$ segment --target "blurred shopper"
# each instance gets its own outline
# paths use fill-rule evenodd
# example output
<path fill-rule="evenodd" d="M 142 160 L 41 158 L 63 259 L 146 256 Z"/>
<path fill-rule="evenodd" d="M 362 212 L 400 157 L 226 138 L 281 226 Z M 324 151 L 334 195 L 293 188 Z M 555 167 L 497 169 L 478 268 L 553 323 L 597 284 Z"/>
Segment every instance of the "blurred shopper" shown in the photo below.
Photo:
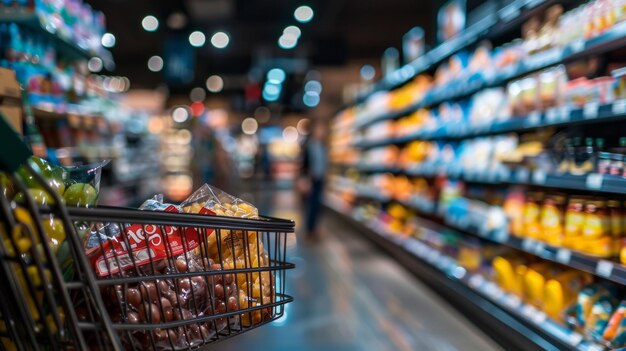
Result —
<path fill-rule="evenodd" d="M 317 235 L 316 230 L 321 211 L 324 183 L 324 179 L 328 168 L 327 153 L 327 149 L 325 144 L 326 130 L 325 126 L 321 123 L 317 123 L 314 127 L 311 135 L 304 146 L 303 173 L 304 178 L 301 178 L 299 185 L 300 190 L 308 195 L 306 200 L 306 232 L 308 238 L 315 238 Z"/>

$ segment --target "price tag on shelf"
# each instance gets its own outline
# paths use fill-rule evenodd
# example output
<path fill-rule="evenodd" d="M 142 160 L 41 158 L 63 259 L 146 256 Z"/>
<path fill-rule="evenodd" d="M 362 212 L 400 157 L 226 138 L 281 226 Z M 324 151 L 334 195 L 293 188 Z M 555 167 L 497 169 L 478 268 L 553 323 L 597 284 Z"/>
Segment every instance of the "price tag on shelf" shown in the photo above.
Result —
<path fill-rule="evenodd" d="M 533 251 L 535 254 L 539 255 L 543 255 L 543 254 L 545 250 L 545 244 L 541 242 L 537 241 L 534 246 Z"/>
<path fill-rule="evenodd" d="M 557 108 L 548 108 L 545 113 L 547 123 L 556 123 L 559 119 L 559 112 Z"/>
<path fill-rule="evenodd" d="M 529 172 L 527 168 L 521 168 L 517 170 L 516 174 L 516 178 L 517 182 L 522 183 L 527 183 L 529 179 Z"/>
<path fill-rule="evenodd" d="M 607 278 L 611 276 L 612 272 L 614 266 L 613 263 L 605 260 L 601 260 L 597 262 L 596 270 L 596 274 L 602 277 Z"/>
<path fill-rule="evenodd" d="M 528 252 L 534 252 L 534 250 L 536 243 L 534 240 L 530 239 L 524 239 L 522 242 L 522 249 Z"/>
<path fill-rule="evenodd" d="M 494 232 L 494 240 L 500 243 L 503 243 L 509 240 L 509 233 L 507 229 L 508 228 L 500 228 Z"/>
<path fill-rule="evenodd" d="M 506 305 L 512 308 L 517 309 L 521 304 L 521 299 L 518 297 L 514 295 L 510 294 L 508 294 L 505 299 L 505 301 Z"/>
<path fill-rule="evenodd" d="M 556 254 L 556 258 L 557 262 L 567 265 L 570 263 L 571 259 L 571 254 L 572 254 L 570 250 L 563 248 L 562 248 L 558 250 Z"/>
<path fill-rule="evenodd" d="M 576 40 L 570 43 L 570 47 L 572 51 L 572 53 L 577 53 L 583 51 L 585 47 L 585 41 L 581 39 L 577 40 Z"/>
<path fill-rule="evenodd" d="M 484 281 L 484 279 L 481 275 L 477 274 L 476 274 L 469 278 L 468 285 L 474 289 L 478 289 L 478 287 L 482 285 Z"/>
<path fill-rule="evenodd" d="M 487 237 L 488 235 L 490 230 L 488 225 L 486 224 L 488 223 L 484 223 L 479 226 L 479 235 L 483 237 Z"/>
<path fill-rule="evenodd" d="M 589 189 L 597 190 L 601 188 L 602 188 L 603 180 L 603 175 L 598 173 L 592 173 L 587 176 L 586 181 L 586 187 Z"/>
<path fill-rule="evenodd" d="M 621 99 L 616 101 L 615 101 L 612 106 L 612 113 L 616 115 L 619 115 L 626 114 L 626 101 L 625 99 Z"/>
<path fill-rule="evenodd" d="M 484 286 L 484 292 L 490 297 L 494 299 L 495 299 L 503 295 L 503 292 L 497 286 L 497 285 L 492 282 L 486 282 Z"/>
<path fill-rule="evenodd" d="M 586 104 L 585 103 L 583 110 L 583 115 L 584 119 L 594 119 L 598 117 L 598 111 L 599 107 L 598 103 L 594 102 L 590 102 Z"/>
<path fill-rule="evenodd" d="M 536 126 L 540 124 L 541 122 L 541 114 L 537 111 L 533 111 L 527 116 L 526 123 L 527 126 Z"/>
<path fill-rule="evenodd" d="M 593 345 L 589 345 L 586 349 L 586 351 L 604 351 L 606 350 L 605 347 L 602 346 L 597 344 L 591 344 Z"/>
<path fill-rule="evenodd" d="M 544 170 L 538 169 L 533 172 L 532 179 L 533 183 L 536 184 L 542 185 L 545 184 L 546 180 L 546 174 Z"/>
<path fill-rule="evenodd" d="M 510 172 L 509 168 L 505 167 L 501 167 L 499 171 L 499 179 L 503 181 L 508 181 L 510 178 Z"/>
<path fill-rule="evenodd" d="M 579 333 L 575 332 L 571 332 L 568 337 L 568 343 L 573 346 L 577 346 L 583 340 L 583 336 Z"/>
<path fill-rule="evenodd" d="M 560 121 L 565 122 L 569 121 L 570 120 L 571 112 L 570 107 L 566 105 L 559 107 L 559 113 Z"/>
<path fill-rule="evenodd" d="M 533 306 L 529 305 L 524 305 L 521 310 L 522 314 L 528 318 L 532 318 L 537 311 L 536 310 Z"/>
<path fill-rule="evenodd" d="M 539 311 L 532 316 L 532 318 L 533 322 L 537 324 L 541 324 L 545 321 L 547 317 L 545 312 Z"/>

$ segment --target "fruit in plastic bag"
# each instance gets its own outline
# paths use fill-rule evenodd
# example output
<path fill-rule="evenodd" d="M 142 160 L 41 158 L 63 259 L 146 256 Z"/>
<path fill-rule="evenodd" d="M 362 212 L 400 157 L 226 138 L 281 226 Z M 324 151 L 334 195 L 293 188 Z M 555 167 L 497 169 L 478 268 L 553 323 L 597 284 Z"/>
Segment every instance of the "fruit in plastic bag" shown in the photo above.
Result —
<path fill-rule="evenodd" d="M 88 207 L 95 206 L 98 194 L 94 187 L 88 184 L 82 183 L 76 183 L 69 186 L 63 195 L 63 199 L 64 198 L 67 205 L 71 206 L 82 207 Z"/>

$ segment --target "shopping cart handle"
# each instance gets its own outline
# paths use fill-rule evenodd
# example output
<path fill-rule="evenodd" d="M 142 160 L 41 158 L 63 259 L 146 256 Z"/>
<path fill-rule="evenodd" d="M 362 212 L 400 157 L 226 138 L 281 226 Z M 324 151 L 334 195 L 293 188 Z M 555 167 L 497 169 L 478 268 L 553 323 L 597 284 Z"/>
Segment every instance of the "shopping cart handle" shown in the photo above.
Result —
<path fill-rule="evenodd" d="M 21 137 L 8 123 L 4 115 L 0 112 L 0 139 L 1 143 L 0 152 L 0 171 L 14 172 L 21 164 L 25 163 L 30 156 L 32 156 L 32 152 L 28 146 L 23 141 Z"/>

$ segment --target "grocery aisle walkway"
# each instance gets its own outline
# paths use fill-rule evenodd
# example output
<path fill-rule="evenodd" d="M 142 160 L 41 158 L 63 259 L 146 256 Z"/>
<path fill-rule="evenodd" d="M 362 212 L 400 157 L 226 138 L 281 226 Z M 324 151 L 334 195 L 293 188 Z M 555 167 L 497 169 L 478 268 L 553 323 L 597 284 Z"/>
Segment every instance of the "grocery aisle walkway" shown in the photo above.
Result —
<path fill-rule="evenodd" d="M 290 259 L 297 265 L 296 269 L 288 272 L 288 291 L 297 301 L 287 306 L 286 316 L 270 325 L 262 327 L 235 338 L 215 345 L 214 350 L 256 350 L 279 351 L 334 350 L 341 351 L 428 350 L 445 351 L 486 351 L 499 349 L 494 343 L 436 296 L 413 276 L 367 241 L 358 237 L 358 233 L 339 220 L 327 216 L 322 223 L 322 239 L 315 243 L 302 242 L 300 234 L 290 244 Z M 273 193 L 267 190 L 261 193 L 241 195 L 257 204 L 261 212 L 274 216 L 299 219 L 297 199 L 293 192 L 284 190 Z"/>

